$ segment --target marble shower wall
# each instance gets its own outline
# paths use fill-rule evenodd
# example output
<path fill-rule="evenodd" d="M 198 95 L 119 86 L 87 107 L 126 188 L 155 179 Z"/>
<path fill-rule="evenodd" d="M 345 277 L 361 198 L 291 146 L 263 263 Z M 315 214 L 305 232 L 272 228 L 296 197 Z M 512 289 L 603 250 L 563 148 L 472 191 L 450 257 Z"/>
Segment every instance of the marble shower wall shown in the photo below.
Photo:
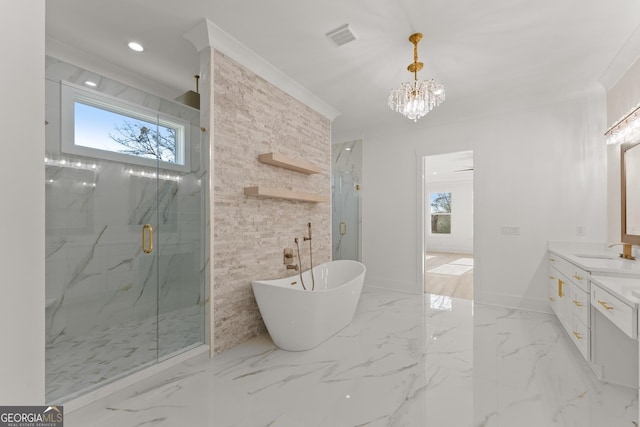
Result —
<path fill-rule="evenodd" d="M 362 173 L 362 140 L 353 140 L 348 142 L 333 144 L 332 147 L 332 171 L 337 172 L 351 174 L 361 179 Z"/>
<path fill-rule="evenodd" d="M 362 139 L 332 145 L 332 253 L 333 259 L 342 259 L 361 260 L 360 234 L 361 224 L 361 215 L 360 184 L 362 180 Z"/>
<path fill-rule="evenodd" d="M 199 124 L 199 112 L 143 92 L 47 56 L 46 61 L 46 167 L 46 264 L 47 342 L 51 343 L 62 336 L 82 336 L 94 330 L 142 320 L 156 315 L 156 306 L 159 299 L 161 313 L 204 304 L 203 270 L 206 263 L 204 248 L 207 170 L 206 164 L 207 150 L 201 143 Z M 191 125 L 191 172 L 166 171 L 173 176 L 180 175 L 180 179 L 159 179 L 156 193 L 156 179 L 129 173 L 130 169 L 154 173 L 154 169 L 60 152 L 60 80 L 82 85 L 87 79 L 98 83 L 96 91 L 188 121 Z M 157 257 L 143 254 L 141 250 L 141 225 L 155 222 L 156 202 L 159 209 L 158 222 L 154 236 Z M 154 281 L 160 276 L 159 287 Z"/>
<path fill-rule="evenodd" d="M 220 53 L 215 51 L 214 140 L 214 334 L 215 351 L 221 352 L 265 331 L 251 287 L 251 280 L 282 278 L 293 274 L 283 265 L 283 248 L 294 247 L 294 238 L 299 236 L 303 271 L 310 267 L 308 242 L 301 241 L 307 230 L 306 225 L 311 221 L 313 229 L 313 256 L 314 266 L 331 260 L 330 203 L 311 203 L 244 196 L 243 187 L 260 185 L 330 195 L 331 153 L 329 120 Z M 273 152 L 308 161 L 321 167 L 322 173 L 315 175 L 307 175 L 257 162 L 258 154 Z"/>

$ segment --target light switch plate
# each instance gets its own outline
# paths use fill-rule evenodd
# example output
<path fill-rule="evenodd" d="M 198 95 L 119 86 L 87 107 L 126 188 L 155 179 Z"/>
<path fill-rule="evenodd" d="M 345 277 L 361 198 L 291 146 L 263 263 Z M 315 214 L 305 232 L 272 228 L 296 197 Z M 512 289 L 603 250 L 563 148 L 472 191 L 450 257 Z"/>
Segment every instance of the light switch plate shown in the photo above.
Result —
<path fill-rule="evenodd" d="M 520 235 L 520 227 L 518 226 L 510 226 L 504 225 L 500 227 L 500 231 L 502 235 Z"/>

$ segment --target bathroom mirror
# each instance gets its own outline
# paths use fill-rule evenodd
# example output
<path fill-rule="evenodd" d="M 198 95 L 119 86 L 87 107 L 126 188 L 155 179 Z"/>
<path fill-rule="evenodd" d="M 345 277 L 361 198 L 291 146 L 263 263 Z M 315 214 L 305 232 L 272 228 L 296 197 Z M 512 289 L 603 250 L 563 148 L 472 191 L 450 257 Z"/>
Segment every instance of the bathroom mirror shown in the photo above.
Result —
<path fill-rule="evenodd" d="M 622 237 L 622 242 L 640 245 L 640 142 L 635 142 L 621 145 L 621 187 Z"/>

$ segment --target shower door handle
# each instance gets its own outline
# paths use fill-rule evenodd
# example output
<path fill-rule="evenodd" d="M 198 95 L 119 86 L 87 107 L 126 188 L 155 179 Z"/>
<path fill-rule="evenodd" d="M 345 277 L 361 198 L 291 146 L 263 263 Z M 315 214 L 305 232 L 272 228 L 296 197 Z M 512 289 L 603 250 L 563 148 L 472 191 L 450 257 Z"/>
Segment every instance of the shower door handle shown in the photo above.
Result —
<path fill-rule="evenodd" d="M 145 224 L 142 229 L 142 248 L 143 252 L 148 254 L 153 251 L 153 227 L 149 224 Z"/>
<path fill-rule="evenodd" d="M 346 222 L 340 222 L 340 235 L 346 235 L 347 233 L 347 226 Z"/>

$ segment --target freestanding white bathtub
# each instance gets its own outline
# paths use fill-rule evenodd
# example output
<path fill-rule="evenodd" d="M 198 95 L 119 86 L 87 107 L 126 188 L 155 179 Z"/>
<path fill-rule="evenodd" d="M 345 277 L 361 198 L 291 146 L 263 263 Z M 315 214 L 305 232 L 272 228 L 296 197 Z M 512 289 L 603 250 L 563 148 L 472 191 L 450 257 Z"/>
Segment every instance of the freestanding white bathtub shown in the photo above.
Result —
<path fill-rule="evenodd" d="M 307 290 L 303 290 L 299 274 L 287 278 L 252 282 L 253 291 L 257 301 L 259 309 L 273 342 L 281 349 L 291 351 L 302 351 L 314 348 L 351 323 L 360 296 L 366 269 L 361 262 L 346 260 L 336 260 L 314 267 L 315 290 L 311 291 L 312 280 L 310 270 L 302 273 L 303 279 Z"/>

